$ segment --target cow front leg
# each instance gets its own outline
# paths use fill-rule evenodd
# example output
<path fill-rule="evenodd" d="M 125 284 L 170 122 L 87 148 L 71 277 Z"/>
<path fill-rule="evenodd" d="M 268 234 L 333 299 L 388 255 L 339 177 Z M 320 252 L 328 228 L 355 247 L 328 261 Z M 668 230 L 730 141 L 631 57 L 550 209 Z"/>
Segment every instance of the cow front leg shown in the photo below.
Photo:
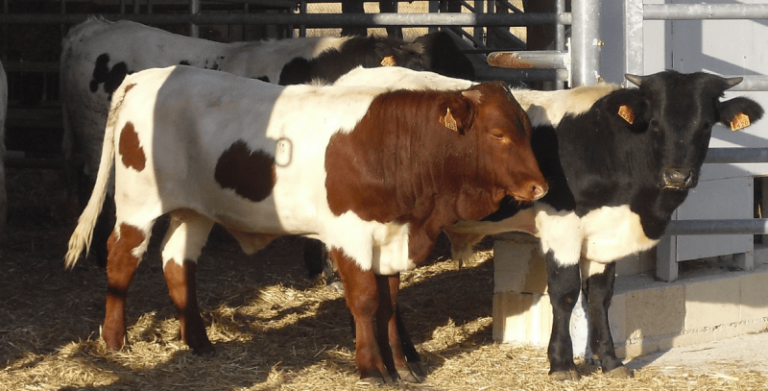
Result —
<path fill-rule="evenodd" d="M 377 341 L 375 330 L 375 318 L 379 305 L 379 297 L 377 280 L 372 270 L 365 271 L 361 270 L 354 260 L 345 255 L 342 250 L 334 248 L 329 252 L 335 262 L 344 287 L 344 292 L 347 305 L 354 319 L 356 342 L 356 365 L 360 373 L 361 379 L 371 380 L 379 383 L 394 384 L 384 363 Z"/>
<path fill-rule="evenodd" d="M 125 314 L 125 307 L 128 289 L 149 239 L 149 229 L 143 230 L 127 224 L 120 224 L 114 229 L 107 242 L 108 256 L 106 268 L 107 274 L 107 288 L 105 317 L 102 330 L 102 336 L 108 349 L 119 350 L 124 346 L 126 333 Z M 140 249 L 139 253 L 134 253 L 134 249 Z"/>
<path fill-rule="evenodd" d="M 608 311 L 612 300 L 615 278 L 615 262 L 604 264 L 582 260 L 582 275 L 586 276 L 583 286 L 584 297 L 587 299 L 589 316 L 588 320 L 589 328 L 590 348 L 600 361 L 604 374 L 614 377 L 626 378 L 631 376 L 631 373 L 616 356 L 608 318 Z"/>
<path fill-rule="evenodd" d="M 577 301 L 581 284 L 579 264 L 567 265 L 561 265 L 557 260 L 554 253 L 551 249 L 546 255 L 546 262 L 550 300 L 553 308 L 553 322 L 552 331 L 548 348 L 548 356 L 551 368 L 549 373 L 551 377 L 557 380 L 578 380 L 580 376 L 573 360 L 573 349 L 570 334 L 570 320 L 573 309 Z"/>
<path fill-rule="evenodd" d="M 163 244 L 163 251 L 164 273 L 170 296 L 177 310 L 180 324 L 180 337 L 190 348 L 195 355 L 215 355 L 215 349 L 207 336 L 205 326 L 200 313 L 196 292 L 196 272 L 197 260 L 212 228 L 213 222 L 203 216 L 188 211 L 172 213 L 170 225 Z"/>
<path fill-rule="evenodd" d="M 403 381 L 414 383 L 420 383 L 425 380 L 423 372 L 419 366 L 420 360 L 412 362 L 407 359 L 404 353 L 404 342 L 401 338 L 401 332 L 405 334 L 408 344 L 413 345 L 401 321 L 399 312 L 397 308 L 397 298 L 399 291 L 400 278 L 399 273 L 391 276 L 376 276 L 379 295 L 379 306 L 376 314 L 378 342 L 385 365 L 393 371 Z"/>

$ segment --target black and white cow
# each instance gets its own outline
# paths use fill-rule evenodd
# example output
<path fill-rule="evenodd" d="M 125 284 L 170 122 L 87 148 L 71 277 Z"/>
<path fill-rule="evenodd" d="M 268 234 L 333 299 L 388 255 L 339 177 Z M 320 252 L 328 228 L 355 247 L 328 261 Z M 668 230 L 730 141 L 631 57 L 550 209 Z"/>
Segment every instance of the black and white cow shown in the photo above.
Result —
<path fill-rule="evenodd" d="M 90 18 L 83 23 L 72 28 L 64 40 L 61 61 L 61 95 L 64 123 L 64 156 L 69 185 L 80 190 L 70 189 L 71 197 L 78 193 L 80 205 L 84 205 L 94 183 L 101 153 L 103 136 L 111 97 L 126 75 L 149 68 L 182 65 L 218 70 L 239 76 L 284 85 L 300 84 L 316 80 L 330 82 L 357 66 L 367 67 L 400 66 L 418 70 L 433 70 L 446 76 L 474 79 L 474 68 L 447 34 L 439 32 L 419 37 L 413 42 L 383 37 L 326 37 L 227 43 L 221 43 L 178 35 L 130 21 L 112 22 L 97 18 Z M 111 224 L 103 221 L 97 228 L 95 251 L 99 260 L 104 258 L 102 247 Z"/>
<path fill-rule="evenodd" d="M 707 150 L 713 125 L 721 123 L 736 131 L 762 118 L 763 109 L 752 100 L 741 97 L 722 101 L 724 91 L 740 83 L 742 78 L 725 78 L 705 73 L 681 74 L 673 70 L 647 76 L 625 75 L 638 89 L 620 89 L 616 86 L 604 85 L 546 92 L 511 90 L 528 114 L 533 126 L 532 145 L 540 166 L 550 185 L 549 194 L 529 207 L 513 202 L 506 203 L 483 222 L 459 222 L 443 230 L 451 239 L 454 258 L 460 259 L 472 254 L 472 245 L 486 235 L 515 231 L 532 233 L 541 238 L 542 250 L 546 256 L 549 293 L 553 307 L 554 321 L 548 352 L 552 377 L 561 380 L 578 379 L 569 330 L 570 316 L 581 288 L 588 303 L 590 347 L 601 362 L 604 374 L 626 377 L 630 374 L 615 354 L 607 315 L 613 292 L 616 260 L 652 248 L 661 238 L 674 210 L 684 201 L 690 189 L 696 186 Z M 456 88 L 468 82 L 400 70 L 359 70 L 340 79 L 337 84 L 379 83 L 400 88 Z"/>

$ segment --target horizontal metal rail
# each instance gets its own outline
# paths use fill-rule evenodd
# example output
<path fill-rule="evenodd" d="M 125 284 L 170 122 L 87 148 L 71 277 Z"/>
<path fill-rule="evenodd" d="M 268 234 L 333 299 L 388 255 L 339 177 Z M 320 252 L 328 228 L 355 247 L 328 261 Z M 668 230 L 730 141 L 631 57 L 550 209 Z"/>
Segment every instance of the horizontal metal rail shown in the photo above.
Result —
<path fill-rule="evenodd" d="M 721 235 L 734 234 L 768 234 L 768 219 L 745 219 L 741 220 L 671 220 L 664 234 L 671 235 L 710 235 L 717 234 Z M 712 148 L 708 150 L 705 163 L 761 163 L 768 162 L 768 148 Z"/>
<path fill-rule="evenodd" d="M 768 219 L 747 219 L 745 220 L 671 220 L 666 229 L 665 234 L 670 235 L 711 235 L 748 234 L 768 234 Z"/>
<path fill-rule="evenodd" d="M 768 162 L 768 148 L 750 148 L 737 147 L 733 148 L 710 148 L 707 153 L 705 163 L 764 163 Z"/>
<path fill-rule="evenodd" d="M 671 4 L 657 5 L 643 4 L 643 19 L 648 20 L 670 20 L 675 19 L 679 20 L 683 19 L 690 20 L 717 19 L 768 19 L 768 5 L 748 4 L 732 4 Z"/>
<path fill-rule="evenodd" d="M 159 25 L 188 23 L 213 25 L 222 24 L 304 25 L 314 27 L 335 27 L 360 25 L 371 26 L 408 26 L 412 27 L 447 26 L 524 26 L 559 23 L 571 24 L 571 15 L 566 13 L 559 16 L 552 13 L 501 14 L 436 13 L 417 13 L 343 14 L 217 14 L 199 13 L 194 15 L 186 14 L 104 14 L 103 17 L 109 20 L 130 20 L 145 24 Z M 88 14 L 0 14 L 0 24 L 76 24 L 86 20 Z"/>

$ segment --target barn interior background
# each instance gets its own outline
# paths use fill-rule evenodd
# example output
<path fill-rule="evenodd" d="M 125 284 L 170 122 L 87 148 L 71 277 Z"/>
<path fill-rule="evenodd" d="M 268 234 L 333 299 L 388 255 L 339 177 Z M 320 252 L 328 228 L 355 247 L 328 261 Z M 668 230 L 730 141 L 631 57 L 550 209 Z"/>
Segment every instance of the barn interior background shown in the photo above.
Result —
<path fill-rule="evenodd" d="M 59 104 L 58 73 L 61 40 L 69 28 L 93 14 L 130 19 L 178 33 L 224 42 L 348 33 L 401 34 L 407 40 L 437 29 L 452 31 L 457 42 L 472 59 L 481 79 L 501 79 L 538 88 L 557 88 L 605 81 L 624 84 L 623 73 L 649 74 L 672 68 L 686 73 L 702 70 L 729 76 L 747 76 L 741 90 L 727 93 L 727 98 L 745 94 L 767 107 L 768 41 L 768 6 L 759 0 L 731 1 L 710 7 L 686 0 L 635 0 L 613 1 L 578 0 L 526 1 L 397 1 L 396 19 L 374 18 L 388 10 L 378 2 L 354 2 L 265 0 L 2 0 L 0 19 L 0 59 L 8 73 L 10 97 L 6 137 L 9 194 L 25 200 L 10 202 L 25 210 L 10 210 L 10 220 L 9 231 L 64 224 L 64 212 L 46 204 L 55 190 L 31 186 L 43 182 L 61 186 L 55 177 L 61 166 L 61 116 Z M 629 358 L 655 351 L 764 330 L 768 324 L 768 251 L 763 206 L 767 188 L 768 160 L 768 125 L 762 123 L 736 134 L 718 126 L 713 132 L 712 147 L 729 149 L 712 153 L 699 186 L 676 214 L 681 223 L 671 231 L 696 235 L 669 236 L 659 249 L 619 263 L 617 290 L 611 309 L 611 328 L 620 355 Z M 469 320 L 458 326 L 483 330 L 497 341 L 518 341 L 545 347 L 551 325 L 546 289 L 540 282 L 544 274 L 535 239 L 508 235 L 497 238 L 482 256 L 492 259 L 491 269 L 478 269 L 478 279 L 491 275 L 488 293 L 493 293 L 493 326 L 489 314 L 477 323 Z M 14 244 L 13 232 L 6 232 L 0 256 L 12 270 L 26 270 L 25 259 L 9 260 L 10 251 L 33 253 L 45 247 L 54 257 L 63 239 L 31 230 L 36 239 Z M 490 52 L 516 52 L 518 70 L 490 66 L 486 57 Z M 586 330 L 583 314 L 576 313 L 572 329 L 577 344 L 585 342 Z M 11 368 L 33 365 L 20 354 L 4 352 L 2 361 Z M 23 332 L 0 325 L 0 337 L 7 339 Z M 682 220 L 738 219 L 738 221 L 688 224 Z M 6 311 L 16 310 L 11 300 L 4 304 Z M 437 332 L 433 322 L 425 333 Z M 538 54 L 520 51 L 546 50 Z"/>

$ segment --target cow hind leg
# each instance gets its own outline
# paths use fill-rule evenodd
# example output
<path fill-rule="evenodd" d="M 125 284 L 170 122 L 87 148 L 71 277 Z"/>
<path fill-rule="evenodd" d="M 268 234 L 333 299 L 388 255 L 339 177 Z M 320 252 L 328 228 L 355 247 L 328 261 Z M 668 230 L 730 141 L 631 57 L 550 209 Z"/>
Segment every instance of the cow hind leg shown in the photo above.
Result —
<path fill-rule="evenodd" d="M 571 314 L 579 295 L 581 282 L 579 264 L 569 265 L 561 265 L 557 262 L 554 252 L 550 250 L 546 255 L 549 294 L 553 310 L 553 326 L 547 353 L 551 368 L 549 373 L 551 377 L 557 380 L 578 380 L 580 376 L 573 360 L 573 349 L 569 329 Z"/>
<path fill-rule="evenodd" d="M 587 261 L 582 261 L 582 275 L 585 280 L 583 284 L 583 291 L 588 303 L 590 348 L 600 361 L 604 375 L 623 378 L 630 377 L 631 373 L 616 356 L 608 319 L 608 310 L 612 300 L 615 277 L 615 262 L 604 264 Z"/>
<path fill-rule="evenodd" d="M 213 221 L 203 216 L 190 211 L 179 211 L 171 214 L 171 221 L 162 248 L 162 253 L 164 273 L 170 296 L 178 312 L 181 339 L 188 345 L 195 355 L 213 355 L 215 351 L 212 344 L 207 336 L 204 323 L 199 310 L 196 293 L 196 272 L 197 260 L 213 226 Z"/>
<path fill-rule="evenodd" d="M 148 243 L 152 224 L 144 228 L 139 228 L 123 223 L 115 226 L 115 227 L 107 242 L 108 256 L 106 268 L 107 274 L 107 288 L 105 318 L 102 331 L 102 336 L 108 349 L 119 350 L 124 346 L 126 333 L 125 316 L 125 305 L 129 286 Z"/>
<path fill-rule="evenodd" d="M 336 264 L 343 284 L 347 305 L 354 318 L 356 342 L 356 365 L 363 379 L 377 383 L 394 384 L 385 365 L 377 342 L 374 318 L 377 314 L 379 303 L 377 280 L 372 270 L 365 271 L 361 270 L 354 260 L 345 255 L 342 250 L 334 248 L 329 252 Z"/>

